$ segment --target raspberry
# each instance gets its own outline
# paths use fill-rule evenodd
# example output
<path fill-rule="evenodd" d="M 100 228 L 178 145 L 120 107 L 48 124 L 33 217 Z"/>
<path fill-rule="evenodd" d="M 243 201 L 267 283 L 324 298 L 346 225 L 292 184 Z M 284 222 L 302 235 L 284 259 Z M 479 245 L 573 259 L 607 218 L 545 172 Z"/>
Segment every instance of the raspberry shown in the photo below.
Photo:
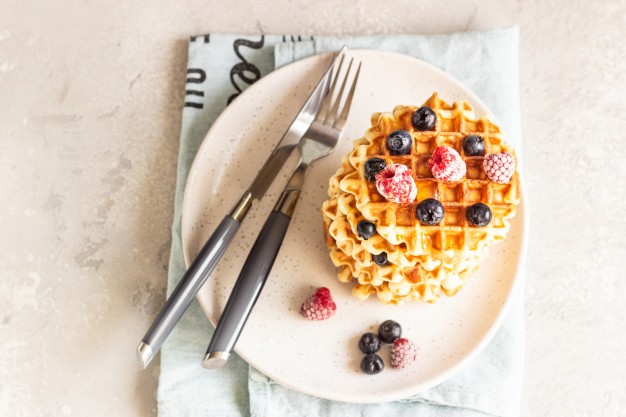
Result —
<path fill-rule="evenodd" d="M 336 311 L 336 305 L 333 300 L 329 289 L 325 287 L 319 287 L 313 295 L 306 300 L 301 307 L 301 314 L 306 318 L 310 320 L 317 321 L 328 319 L 334 315 Z"/>
<path fill-rule="evenodd" d="M 499 183 L 508 183 L 512 176 L 515 170 L 515 160 L 512 154 L 507 152 L 499 152 L 501 153 L 489 154 L 486 155 L 483 162 L 483 168 L 490 180 Z"/>
<path fill-rule="evenodd" d="M 403 205 L 412 203 L 415 199 L 417 195 L 417 187 L 412 177 L 410 169 L 404 165 L 400 164 L 393 164 L 388 166 L 378 173 L 375 178 L 376 182 L 376 187 L 379 193 L 391 202 L 403 204 Z"/>
<path fill-rule="evenodd" d="M 444 181 L 460 181 L 466 173 L 466 166 L 464 162 L 457 151 L 447 146 L 441 146 L 436 148 L 428 164 L 430 170 L 435 178 Z"/>
<path fill-rule="evenodd" d="M 397 368 L 399 369 L 404 368 L 414 363 L 416 359 L 417 355 L 417 348 L 412 342 L 405 338 L 399 338 L 394 341 L 391 351 L 391 363 L 393 368 Z"/>

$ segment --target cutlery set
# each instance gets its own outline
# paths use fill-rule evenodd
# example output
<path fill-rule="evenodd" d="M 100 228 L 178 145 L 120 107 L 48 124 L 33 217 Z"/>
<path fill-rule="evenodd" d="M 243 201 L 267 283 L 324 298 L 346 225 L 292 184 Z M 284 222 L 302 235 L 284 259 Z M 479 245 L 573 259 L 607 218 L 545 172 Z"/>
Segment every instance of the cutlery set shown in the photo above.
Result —
<path fill-rule="evenodd" d="M 291 154 L 296 151 L 300 154 L 300 161 L 267 219 L 248 255 L 219 320 L 202 363 L 203 367 L 209 369 L 221 367 L 226 363 L 257 300 L 269 275 L 286 233 L 301 192 L 308 167 L 317 160 L 330 154 L 341 137 L 351 106 L 362 65 L 346 58 L 346 46 L 331 57 L 331 61 L 316 86 L 256 177 L 235 206 L 216 228 L 187 270 L 137 347 L 137 353 L 140 366 L 145 369 L 151 361 L 210 275 L 234 238 L 254 201 L 262 198 Z"/>

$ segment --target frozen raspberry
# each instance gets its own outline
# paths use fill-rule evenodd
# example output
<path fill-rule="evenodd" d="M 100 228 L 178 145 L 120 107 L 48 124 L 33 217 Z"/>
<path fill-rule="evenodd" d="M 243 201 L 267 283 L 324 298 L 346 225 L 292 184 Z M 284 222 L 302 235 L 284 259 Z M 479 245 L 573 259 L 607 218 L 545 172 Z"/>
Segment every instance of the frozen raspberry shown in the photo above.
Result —
<path fill-rule="evenodd" d="M 336 305 L 333 300 L 329 289 L 325 287 L 320 287 L 314 294 L 305 301 L 301 307 L 301 313 L 306 319 L 317 321 L 328 319 L 334 315 L 336 311 Z"/>
<path fill-rule="evenodd" d="M 428 164 L 430 170 L 435 178 L 444 181 L 460 181 L 466 173 L 466 166 L 464 162 L 457 151 L 447 146 L 441 146 L 436 148 Z"/>
<path fill-rule="evenodd" d="M 376 175 L 376 187 L 379 193 L 391 202 L 403 204 L 409 204 L 413 202 L 417 195 L 417 187 L 412 177 L 410 169 L 404 165 L 400 164 L 392 164 L 384 169 Z"/>
<path fill-rule="evenodd" d="M 483 162 L 483 168 L 490 180 L 499 183 L 508 183 L 512 176 L 515 170 L 515 160 L 512 154 L 507 152 L 499 152 L 501 153 L 489 154 L 486 155 Z"/>
<path fill-rule="evenodd" d="M 399 338 L 394 341 L 391 351 L 391 363 L 393 368 L 404 368 L 414 363 L 416 359 L 417 355 L 417 348 L 412 342 L 405 338 Z"/>

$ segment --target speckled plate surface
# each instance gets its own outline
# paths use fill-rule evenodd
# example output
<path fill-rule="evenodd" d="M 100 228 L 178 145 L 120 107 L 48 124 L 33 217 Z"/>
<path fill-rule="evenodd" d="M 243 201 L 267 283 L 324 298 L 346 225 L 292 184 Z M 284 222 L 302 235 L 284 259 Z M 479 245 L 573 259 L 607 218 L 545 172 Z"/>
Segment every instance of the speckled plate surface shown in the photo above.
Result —
<path fill-rule="evenodd" d="M 373 51 L 349 51 L 364 64 L 345 134 L 332 155 L 315 163 L 309 171 L 303 193 L 282 247 L 267 283 L 238 342 L 236 352 L 258 370 L 288 387 L 315 396 L 347 402 L 380 402 L 401 399 L 436 385 L 453 375 L 488 343 L 502 321 L 517 280 L 517 271 L 524 252 L 525 209 L 522 201 L 506 240 L 494 246 L 476 274 L 457 295 L 434 304 L 405 303 L 401 306 L 382 305 L 374 296 L 362 303 L 350 296 L 351 286 L 339 283 L 323 240 L 321 206 L 326 197 L 328 180 L 340 165 L 341 157 L 351 149 L 352 140 L 360 137 L 369 126 L 370 115 L 377 111 L 390 111 L 398 104 L 420 104 L 436 91 L 448 102 L 464 98 L 473 105 L 478 115 L 490 112 L 477 97 L 457 81 L 429 64 L 403 55 Z M 182 238 L 187 266 L 207 238 L 252 180 L 323 72 L 328 55 L 302 60 L 271 73 L 249 88 L 224 111 L 207 135 L 194 161 L 186 186 L 182 218 Z M 264 199 L 253 207 L 230 248 L 199 294 L 198 299 L 208 318 L 215 326 L 251 245 L 297 161 L 293 155 Z M 391 318 L 402 324 L 405 336 L 415 342 L 420 350 L 417 364 L 401 371 L 390 368 L 388 346 L 380 353 L 388 368 L 380 374 L 368 377 L 359 370 L 361 355 L 356 343 L 363 332 L 376 331 L 379 323 Z M 319 286 L 330 287 L 338 307 L 336 316 L 324 322 L 309 322 L 298 314 L 302 302 Z"/>

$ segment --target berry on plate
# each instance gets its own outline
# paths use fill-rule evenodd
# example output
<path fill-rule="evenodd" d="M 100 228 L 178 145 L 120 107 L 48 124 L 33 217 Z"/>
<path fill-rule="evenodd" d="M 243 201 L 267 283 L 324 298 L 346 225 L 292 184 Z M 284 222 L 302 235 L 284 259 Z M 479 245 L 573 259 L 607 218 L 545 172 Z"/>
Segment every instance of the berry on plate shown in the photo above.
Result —
<path fill-rule="evenodd" d="M 486 155 L 483 162 L 483 168 L 489 179 L 498 183 L 508 183 L 512 176 L 515 170 L 515 160 L 512 154 L 507 152 L 499 152 L 501 153 L 489 154 Z"/>
<path fill-rule="evenodd" d="M 362 335 L 360 339 L 358 344 L 359 348 L 362 352 L 366 354 L 375 353 L 379 350 L 381 345 L 381 341 L 378 335 L 370 332 L 371 333 L 366 333 Z"/>
<path fill-rule="evenodd" d="M 386 163 L 383 159 L 375 157 L 376 158 L 369 158 L 364 165 L 364 169 L 365 177 L 370 181 L 374 181 L 377 174 L 386 167 Z"/>
<path fill-rule="evenodd" d="M 357 233 L 358 237 L 364 240 L 367 240 L 376 234 L 376 228 L 375 224 L 371 222 L 366 220 L 361 220 L 357 225 Z"/>
<path fill-rule="evenodd" d="M 394 341 L 392 346 L 391 353 L 391 364 L 393 368 L 401 369 L 406 367 L 412 364 L 416 361 L 417 355 L 417 348 L 412 342 L 405 338 L 399 338 Z"/>
<path fill-rule="evenodd" d="M 422 131 L 430 130 L 434 128 L 436 124 L 437 118 L 436 113 L 430 108 L 426 106 L 422 106 L 413 114 L 412 119 L 412 123 L 415 129 Z"/>
<path fill-rule="evenodd" d="M 469 135 L 464 139 L 463 144 L 463 150 L 466 156 L 478 156 L 482 155 L 485 151 L 485 147 L 484 140 L 480 135 Z"/>
<path fill-rule="evenodd" d="M 427 225 L 436 225 L 440 223 L 444 217 L 445 211 L 443 206 L 441 202 L 433 198 L 429 198 L 422 201 L 417 205 L 416 210 L 416 216 L 420 223 Z"/>
<path fill-rule="evenodd" d="M 412 145 L 412 137 L 410 132 L 403 130 L 397 130 L 390 133 L 386 141 L 387 148 L 389 149 L 391 155 L 405 155 L 409 153 L 411 149 Z"/>
<path fill-rule="evenodd" d="M 381 266 L 385 266 L 390 264 L 387 257 L 387 253 L 385 252 L 381 252 L 380 254 L 376 254 L 372 255 L 372 259 L 377 265 Z"/>
<path fill-rule="evenodd" d="M 402 328 L 401 328 L 400 324 L 392 320 L 387 320 L 381 324 L 378 331 L 381 340 L 387 343 L 391 343 L 401 336 L 402 332 Z"/>
<path fill-rule="evenodd" d="M 376 353 L 371 353 L 364 356 L 361 362 L 361 370 L 367 374 L 373 375 L 381 372 L 384 368 L 384 364 L 382 359 Z"/>
<path fill-rule="evenodd" d="M 403 204 L 409 204 L 413 202 L 417 195 L 417 188 L 410 169 L 404 165 L 400 164 L 392 164 L 384 169 L 376 175 L 376 188 L 381 195 L 391 202 Z"/>
<path fill-rule="evenodd" d="M 301 314 L 306 318 L 310 320 L 317 321 L 328 319 L 334 315 L 336 311 L 336 305 L 332 297 L 329 289 L 325 287 L 319 287 L 313 295 L 306 300 L 301 307 Z"/>
<path fill-rule="evenodd" d="M 466 165 L 456 150 L 446 146 L 441 146 L 436 148 L 428 163 L 429 168 L 433 176 L 437 179 L 452 182 L 459 181 L 466 175 Z"/>
<path fill-rule="evenodd" d="M 477 203 L 467 208 L 466 213 L 466 217 L 470 224 L 475 226 L 482 227 L 487 225 L 491 222 L 492 218 L 492 213 L 489 207 L 482 203 Z"/>

